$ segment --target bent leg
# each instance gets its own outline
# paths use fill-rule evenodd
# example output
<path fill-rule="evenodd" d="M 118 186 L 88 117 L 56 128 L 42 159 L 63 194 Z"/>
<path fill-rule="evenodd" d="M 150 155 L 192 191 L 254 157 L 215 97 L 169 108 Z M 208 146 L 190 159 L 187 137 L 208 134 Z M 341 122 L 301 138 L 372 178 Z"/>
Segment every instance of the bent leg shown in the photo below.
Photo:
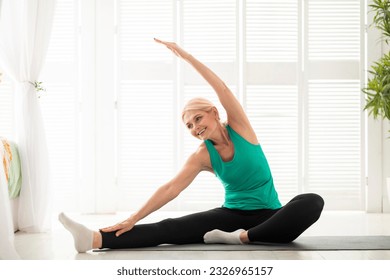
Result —
<path fill-rule="evenodd" d="M 266 221 L 248 230 L 248 238 L 252 242 L 290 243 L 294 240 L 308 228 L 319 219 L 324 205 L 324 201 L 318 194 L 302 194 L 295 197 L 289 202 L 281 208 L 270 218 Z"/>

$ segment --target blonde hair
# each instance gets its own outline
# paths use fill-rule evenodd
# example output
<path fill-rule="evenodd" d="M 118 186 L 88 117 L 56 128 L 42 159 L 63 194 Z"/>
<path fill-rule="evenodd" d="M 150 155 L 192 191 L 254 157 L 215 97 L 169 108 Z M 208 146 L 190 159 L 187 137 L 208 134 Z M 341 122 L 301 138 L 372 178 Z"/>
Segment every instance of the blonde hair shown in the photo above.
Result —
<path fill-rule="evenodd" d="M 184 117 L 187 112 L 190 111 L 200 110 L 201 111 L 209 112 L 214 108 L 216 108 L 214 104 L 210 101 L 204 98 L 197 97 L 192 99 L 187 102 L 182 111 L 182 119 L 184 122 Z"/>

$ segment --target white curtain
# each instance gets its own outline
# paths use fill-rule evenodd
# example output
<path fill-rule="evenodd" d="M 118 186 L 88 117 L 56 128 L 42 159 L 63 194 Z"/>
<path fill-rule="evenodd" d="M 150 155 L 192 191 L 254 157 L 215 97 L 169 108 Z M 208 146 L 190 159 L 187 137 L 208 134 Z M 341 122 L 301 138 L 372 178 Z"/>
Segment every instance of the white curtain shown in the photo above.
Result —
<path fill-rule="evenodd" d="M 1 223 L 0 230 L 0 259 L 20 259 L 19 255 L 15 249 L 14 244 L 13 222 L 12 220 L 8 191 L 8 186 L 5 173 L 3 167 L 2 158 L 5 151 L 0 139 L 0 219 Z"/>
<path fill-rule="evenodd" d="M 22 184 L 19 205 L 19 215 L 18 219 L 19 229 L 28 232 L 41 232 L 50 229 L 49 200 L 50 194 L 48 153 L 45 136 L 43 120 L 37 95 L 31 82 L 39 81 L 39 75 L 43 65 L 51 33 L 55 4 L 55 0 L 3 0 L 0 21 L 0 60 L 1 68 L 15 81 L 16 109 L 16 140 L 18 146 L 22 165 Z"/>

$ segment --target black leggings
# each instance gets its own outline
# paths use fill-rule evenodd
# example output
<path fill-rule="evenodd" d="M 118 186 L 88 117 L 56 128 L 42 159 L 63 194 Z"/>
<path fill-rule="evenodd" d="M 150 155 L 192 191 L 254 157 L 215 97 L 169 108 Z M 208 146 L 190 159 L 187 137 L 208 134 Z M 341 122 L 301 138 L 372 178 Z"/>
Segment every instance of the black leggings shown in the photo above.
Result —
<path fill-rule="evenodd" d="M 115 232 L 106 233 L 102 232 L 102 248 L 110 248 L 114 249 L 123 248 L 132 248 L 156 246 L 162 244 L 180 244 L 203 243 L 203 237 L 205 233 L 214 229 L 218 229 L 229 232 L 239 229 L 243 229 L 248 230 L 248 238 L 252 242 L 288 243 L 293 241 L 319 218 L 324 205 L 324 201 L 318 194 L 302 194 L 295 197 L 283 207 L 275 210 L 268 209 L 254 210 L 235 210 L 222 207 L 173 219 L 169 218 L 156 223 L 135 225 L 133 229 L 125 233 L 118 237 L 115 236 Z"/>

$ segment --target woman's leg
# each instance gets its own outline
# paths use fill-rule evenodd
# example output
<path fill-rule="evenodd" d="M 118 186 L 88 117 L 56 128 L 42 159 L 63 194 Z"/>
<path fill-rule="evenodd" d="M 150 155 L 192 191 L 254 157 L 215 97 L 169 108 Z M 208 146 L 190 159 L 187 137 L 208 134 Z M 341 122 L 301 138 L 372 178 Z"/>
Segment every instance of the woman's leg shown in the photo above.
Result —
<path fill-rule="evenodd" d="M 320 196 L 313 194 L 304 194 L 296 197 L 282 208 L 277 210 L 268 210 L 270 209 L 247 211 L 235 210 L 224 208 L 219 208 L 174 219 L 166 219 L 157 223 L 136 225 L 133 229 L 116 238 L 114 233 L 95 232 L 61 214 L 60 220 L 68 230 L 72 233 L 77 251 L 84 252 L 93 248 L 92 243 L 101 238 L 101 248 L 130 248 L 156 246 L 162 244 L 174 244 L 207 243 L 229 243 L 236 242 L 238 237 L 243 234 L 252 242 L 291 242 L 318 219 L 321 213 L 324 202 Z M 241 231 L 236 229 L 243 229 L 248 231 Z M 241 236 L 241 241 L 246 241 Z"/>
<path fill-rule="evenodd" d="M 162 244 L 180 244 L 203 243 L 203 237 L 205 233 L 213 229 L 220 229 L 226 231 L 233 231 L 245 226 L 244 220 L 239 213 L 225 208 L 217 208 L 207 211 L 193 214 L 177 218 L 163 220 L 157 223 L 136 225 L 133 229 L 125 233 L 118 237 L 115 236 L 115 232 L 106 233 L 102 231 L 102 248 L 132 248 L 156 246 Z"/>
<path fill-rule="evenodd" d="M 206 233 L 204 239 L 206 243 L 224 243 L 233 244 L 230 242 L 225 242 L 232 238 L 239 239 L 240 242 L 235 244 L 254 242 L 285 243 L 291 242 L 295 239 L 318 219 L 322 211 L 324 203 L 323 199 L 319 196 L 315 194 L 302 194 L 294 198 L 282 208 L 274 210 L 269 209 L 254 211 L 246 211 L 246 213 L 251 213 L 255 214 L 251 222 L 253 223 L 249 230 L 245 231 L 232 232 L 217 230 L 213 230 Z"/>
<path fill-rule="evenodd" d="M 59 219 L 64 226 L 73 236 L 76 249 L 79 253 L 95 248 L 131 248 L 156 246 L 162 244 L 179 244 L 202 243 L 204 234 L 213 229 L 220 229 L 226 231 L 233 231 L 239 228 L 249 228 L 253 226 L 251 222 L 252 215 L 245 215 L 245 211 L 238 211 L 225 208 L 218 208 L 173 219 L 166 219 L 157 223 L 136 225 L 133 229 L 117 237 L 114 232 L 98 232 L 91 230 L 67 217 L 65 214 L 61 213 Z"/>
<path fill-rule="evenodd" d="M 252 242 L 290 243 L 294 240 L 308 228 L 319 219 L 324 205 L 324 201 L 321 196 L 309 193 L 311 194 L 302 194 L 295 197 L 293 199 L 280 209 L 270 218 L 266 221 L 248 230 L 248 239 Z"/>

